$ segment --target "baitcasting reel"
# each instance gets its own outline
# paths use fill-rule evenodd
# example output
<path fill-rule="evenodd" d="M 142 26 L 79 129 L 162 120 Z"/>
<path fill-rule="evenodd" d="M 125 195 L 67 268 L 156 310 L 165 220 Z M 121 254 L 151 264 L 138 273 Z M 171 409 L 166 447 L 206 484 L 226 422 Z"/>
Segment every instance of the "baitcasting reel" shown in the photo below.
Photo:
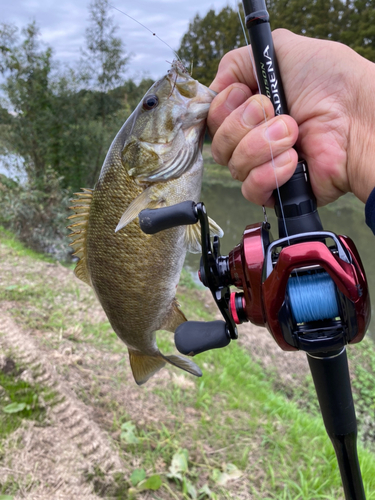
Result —
<path fill-rule="evenodd" d="M 202 256 L 200 268 L 200 279 L 210 290 L 225 321 L 203 322 L 185 322 L 176 329 L 175 338 L 176 348 L 183 354 L 192 355 L 228 345 L 231 339 L 237 338 L 237 324 L 247 321 L 266 327 L 283 350 L 302 350 L 306 352 L 315 386 L 324 423 L 336 453 L 346 500 L 365 500 L 365 493 L 356 449 L 357 427 L 345 346 L 362 340 L 370 321 L 370 303 L 365 273 L 357 250 L 351 239 L 323 230 L 309 178 L 306 162 L 301 158 L 292 177 L 274 193 L 279 239 L 273 241 L 268 222 L 247 225 L 239 244 L 226 257 L 220 254 L 219 239 L 215 237 L 212 246 L 209 232 L 208 219 L 204 205 L 190 201 L 155 210 L 145 210 L 138 215 L 142 231 L 151 234 L 172 227 L 200 222 L 202 239 Z M 246 26 L 249 33 L 260 93 L 268 96 L 272 101 L 276 115 L 287 114 L 288 110 L 276 58 L 265 0 L 243 0 Z M 241 291 L 231 291 L 230 286 L 235 287 Z"/>
<path fill-rule="evenodd" d="M 176 330 L 175 339 L 177 349 L 183 354 L 194 355 L 214 348 L 223 347 L 238 336 L 236 325 L 248 321 L 260 326 L 266 326 L 282 350 L 302 350 L 308 353 L 330 352 L 340 350 L 347 344 L 362 341 L 370 320 L 370 303 L 365 273 L 356 247 L 350 238 L 325 231 L 296 234 L 276 240 L 272 239 L 269 223 L 265 222 L 247 225 L 240 243 L 226 256 L 221 256 L 219 238 L 215 237 L 212 246 L 209 232 L 208 219 L 204 203 L 187 202 L 161 209 L 141 211 L 139 218 L 142 230 L 149 234 L 178 225 L 200 223 L 202 238 L 202 254 L 199 276 L 202 283 L 209 288 L 225 321 L 201 322 L 189 321 L 180 325 Z M 230 291 L 231 285 L 242 291 Z"/>

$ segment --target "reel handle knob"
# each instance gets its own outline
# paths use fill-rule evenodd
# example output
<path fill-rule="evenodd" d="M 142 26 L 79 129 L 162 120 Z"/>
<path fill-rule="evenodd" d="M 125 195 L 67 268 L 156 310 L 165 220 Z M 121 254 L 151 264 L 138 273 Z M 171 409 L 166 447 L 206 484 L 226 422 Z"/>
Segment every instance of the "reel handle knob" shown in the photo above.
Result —
<path fill-rule="evenodd" d="M 175 343 L 176 347 L 180 353 L 193 356 L 200 353 L 213 349 L 225 347 L 230 343 L 231 339 L 229 331 L 225 322 L 220 320 L 208 322 L 190 321 L 185 322 L 178 326 L 175 332 Z"/>
<path fill-rule="evenodd" d="M 192 201 L 186 201 L 168 207 L 164 207 L 156 209 L 145 209 L 139 213 L 139 225 L 143 232 L 147 234 L 154 234 L 167 229 L 182 225 L 188 225 L 195 224 L 198 220 L 195 207 L 196 204 Z"/>

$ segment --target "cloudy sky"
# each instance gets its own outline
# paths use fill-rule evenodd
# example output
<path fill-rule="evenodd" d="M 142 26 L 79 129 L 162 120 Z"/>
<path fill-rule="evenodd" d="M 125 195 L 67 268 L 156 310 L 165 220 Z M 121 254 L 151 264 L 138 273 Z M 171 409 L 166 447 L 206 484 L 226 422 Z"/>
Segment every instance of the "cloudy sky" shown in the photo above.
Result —
<path fill-rule="evenodd" d="M 53 47 L 56 58 L 64 63 L 73 63 L 79 59 L 80 48 L 84 46 L 84 37 L 89 18 L 88 7 L 90 0 L 10 0 L 4 2 L 1 11 L 1 22 L 12 23 L 21 28 L 31 21 L 35 20 L 40 28 L 43 41 Z M 196 13 L 204 15 L 211 9 L 218 11 L 227 5 L 234 5 L 234 0 L 165 0 L 112 0 L 112 5 L 125 12 L 145 25 L 176 50 L 183 35 L 187 31 L 189 22 L 193 19 Z M 128 76 L 138 79 L 143 75 L 158 78 L 164 74 L 170 65 L 165 61 L 171 61 L 173 54 L 167 47 L 149 32 L 121 13 L 112 8 L 112 13 L 116 23 L 119 27 L 118 35 L 122 37 L 125 44 L 125 50 L 132 55 L 128 69 Z"/>

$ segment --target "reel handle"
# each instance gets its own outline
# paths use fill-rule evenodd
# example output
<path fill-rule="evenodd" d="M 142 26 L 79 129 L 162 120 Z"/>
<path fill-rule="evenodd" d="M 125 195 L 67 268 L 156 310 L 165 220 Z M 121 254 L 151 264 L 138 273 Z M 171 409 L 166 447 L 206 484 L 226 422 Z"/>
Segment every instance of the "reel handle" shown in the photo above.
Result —
<path fill-rule="evenodd" d="M 164 230 L 183 225 L 194 224 L 199 221 L 201 226 L 201 233 L 202 255 L 200 270 L 200 277 L 205 286 L 209 287 L 216 303 L 225 321 L 202 322 L 188 321 L 180 325 L 175 331 L 175 343 L 177 348 L 182 354 L 193 355 L 201 353 L 208 350 L 227 346 L 231 339 L 236 339 L 238 335 L 237 329 L 231 314 L 229 305 L 230 291 L 228 284 L 223 282 L 228 280 L 228 270 L 225 258 L 221 259 L 219 239 L 215 237 L 212 246 L 210 239 L 209 225 L 207 213 L 203 203 L 196 204 L 190 200 L 172 206 L 155 209 L 145 209 L 139 213 L 139 222 L 141 230 L 147 234 L 154 234 Z"/>
<path fill-rule="evenodd" d="M 186 201 L 171 206 L 155 209 L 148 209 L 142 210 L 139 214 L 139 225 L 143 232 L 147 234 L 155 234 L 161 231 L 182 225 L 188 225 L 195 224 L 198 220 L 198 219 L 194 201 Z"/>
<path fill-rule="evenodd" d="M 192 356 L 199 354 L 208 350 L 225 347 L 230 343 L 231 339 L 229 331 L 225 322 L 220 320 L 208 322 L 188 321 L 178 326 L 175 333 L 175 345 L 179 352 L 183 354 Z"/>
<path fill-rule="evenodd" d="M 268 13 L 266 7 L 265 0 L 243 0 L 246 26 L 248 30 L 256 68 L 260 92 L 270 98 L 274 107 L 275 115 L 288 114 L 287 105 L 274 48 Z M 279 237 L 283 238 L 289 235 L 314 231 L 319 231 L 323 229 L 317 209 L 316 199 L 313 193 L 309 179 L 306 161 L 300 160 L 292 177 L 289 181 L 279 188 L 279 192 L 274 191 L 275 205 L 275 211 L 278 218 Z"/>

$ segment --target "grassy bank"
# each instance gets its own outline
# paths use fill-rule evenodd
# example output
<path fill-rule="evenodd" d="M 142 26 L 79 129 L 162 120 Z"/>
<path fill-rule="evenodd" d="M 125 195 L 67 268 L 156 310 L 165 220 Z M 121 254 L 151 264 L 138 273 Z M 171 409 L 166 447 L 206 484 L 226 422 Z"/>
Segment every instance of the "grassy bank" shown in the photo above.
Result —
<path fill-rule="evenodd" d="M 90 411 L 91 419 L 107 433 L 112 447 L 121 458 L 123 467 L 113 475 L 113 482 L 109 485 L 103 471 L 95 467 L 86 472 L 85 479 L 97 496 L 104 498 L 175 499 L 277 499 L 294 500 L 339 499 L 343 497 L 338 469 L 334 453 L 314 404 L 312 388 L 304 381 L 289 393 L 278 383 L 276 371 L 263 369 L 250 353 L 233 342 L 226 348 L 199 355 L 195 359 L 203 371 L 203 378 L 197 379 L 172 368 L 164 369 L 145 386 L 138 388 L 132 380 L 126 350 L 114 334 L 89 288 L 75 279 L 71 270 L 27 250 L 8 233 L 0 232 L 0 300 L 4 311 L 12 317 L 47 358 L 62 353 L 56 360 L 56 373 L 67 382 L 71 381 L 71 387 L 76 396 Z M 41 385 L 29 383 L 19 388 L 23 373 L 29 368 L 12 350 L 3 354 L 8 359 L 15 360 L 12 371 L 2 368 L 0 407 L 0 467 L 10 468 L 12 450 L 8 446 L 9 436 L 33 420 L 37 428 L 50 425 L 47 416 L 55 395 Z M 375 363 L 370 344 L 365 342 L 351 353 L 358 409 L 367 408 L 363 418 L 370 419 L 374 403 L 372 383 Z M 177 296 L 188 319 L 211 319 L 214 312 L 205 290 L 196 287 L 188 274 L 184 272 Z M 367 498 L 375 500 L 375 455 L 360 445 L 360 458 Z M 0 484 L 0 494 L 18 498 L 33 498 L 21 495 L 27 478 L 15 474 Z M 159 332 L 158 343 L 162 353 L 174 352 L 173 340 L 168 332 Z M 18 403 L 17 426 L 9 428 L 9 404 Z"/>

